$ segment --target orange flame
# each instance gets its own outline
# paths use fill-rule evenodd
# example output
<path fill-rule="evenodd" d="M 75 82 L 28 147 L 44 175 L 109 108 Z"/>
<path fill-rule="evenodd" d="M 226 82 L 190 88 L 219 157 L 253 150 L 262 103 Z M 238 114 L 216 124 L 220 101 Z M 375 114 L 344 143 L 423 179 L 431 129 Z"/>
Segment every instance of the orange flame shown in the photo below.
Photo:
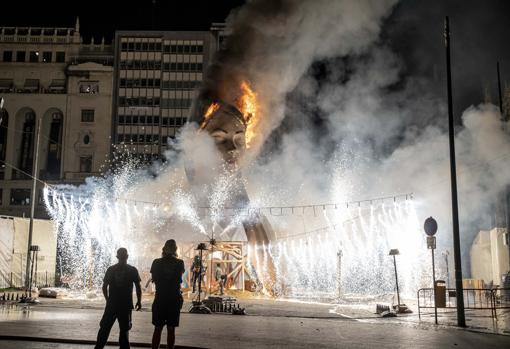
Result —
<path fill-rule="evenodd" d="M 204 115 L 204 119 L 200 127 L 202 129 L 206 126 L 213 114 L 218 110 L 220 106 L 219 103 L 213 102 L 208 108 L 205 114 Z"/>
<path fill-rule="evenodd" d="M 240 86 L 242 94 L 238 101 L 237 105 L 242 114 L 247 126 L 245 135 L 246 145 L 248 148 L 255 137 L 254 127 L 259 121 L 259 117 L 258 113 L 259 107 L 257 99 L 257 94 L 254 92 L 246 81 L 242 81 Z"/>

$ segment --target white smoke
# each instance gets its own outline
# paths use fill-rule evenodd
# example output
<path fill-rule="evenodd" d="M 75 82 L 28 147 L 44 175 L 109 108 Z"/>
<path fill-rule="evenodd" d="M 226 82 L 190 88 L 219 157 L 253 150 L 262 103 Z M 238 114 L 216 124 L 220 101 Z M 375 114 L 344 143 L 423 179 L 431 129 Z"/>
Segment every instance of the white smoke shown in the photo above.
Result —
<path fill-rule="evenodd" d="M 243 170 L 252 206 L 285 206 L 346 201 L 415 192 L 417 216 L 412 221 L 422 222 L 428 215 L 438 218 L 440 248 L 451 248 L 450 216 L 449 157 L 446 129 L 446 111 L 443 99 L 430 90 L 428 82 L 410 77 L 400 86 L 402 62 L 378 38 L 383 24 L 396 2 L 392 0 L 328 0 L 284 1 L 254 0 L 232 13 L 226 21 L 233 32 L 224 54 L 223 74 L 228 75 L 228 69 L 249 79 L 262 104 L 262 117 L 257 129 L 256 145 L 251 149 L 256 160 Z M 125 225 L 127 215 L 139 227 L 128 232 L 114 231 L 118 245 L 127 237 L 134 238 L 132 248 L 138 243 L 161 243 L 168 237 L 185 240 L 205 239 L 211 228 L 199 219 L 183 170 L 189 160 L 203 167 L 213 179 L 222 169 L 213 141 L 204 133 L 196 133 L 196 126 L 188 125 L 183 128 L 173 151 L 166 154 L 169 161 L 163 165 L 155 165 L 151 172 L 130 170 L 127 182 L 122 182 L 114 192 L 123 198 L 161 203 L 148 210 L 144 208 L 125 208 L 125 217 L 117 211 L 113 218 L 106 212 L 96 212 L 95 222 L 114 219 Z M 510 168 L 502 161 L 510 152 L 509 134 L 502 129 L 497 110 L 488 104 L 468 109 L 464 114 L 456 137 L 457 143 L 460 207 L 464 248 L 473 237 L 465 235 L 466 227 L 481 220 L 494 196 L 509 182 Z M 332 225 L 326 214 L 322 217 L 286 217 L 279 219 L 269 217 L 278 238 Z M 369 240 L 374 230 L 381 241 L 380 248 L 393 248 L 400 238 L 395 233 L 390 242 L 384 235 L 384 229 L 361 228 L 360 235 Z M 420 254 L 409 265 L 421 261 L 420 240 L 416 226 L 405 225 L 409 233 L 414 250 L 406 252 Z M 207 194 L 209 198 L 222 198 L 222 176 Z M 136 242 L 142 224 L 157 225 L 152 235 L 144 232 L 142 241 Z M 356 220 L 352 213 L 338 214 L 333 223 L 341 223 L 346 219 Z M 325 72 L 317 73 L 313 64 L 319 61 Z M 181 226 L 181 221 L 192 225 L 192 231 Z M 337 250 L 336 246 L 329 246 L 333 259 Z M 355 237 L 357 247 L 364 245 L 359 236 Z M 399 222 L 393 218 L 389 220 L 398 227 Z M 376 249 L 378 245 L 372 241 L 371 248 Z"/>

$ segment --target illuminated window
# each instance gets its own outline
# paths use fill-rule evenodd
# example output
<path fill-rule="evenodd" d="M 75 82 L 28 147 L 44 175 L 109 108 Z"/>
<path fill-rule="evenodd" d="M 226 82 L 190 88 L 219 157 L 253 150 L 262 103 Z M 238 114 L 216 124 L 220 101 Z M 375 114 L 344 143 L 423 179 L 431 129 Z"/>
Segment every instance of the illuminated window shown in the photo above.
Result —
<path fill-rule="evenodd" d="M 29 62 L 34 63 L 38 62 L 39 60 L 39 52 L 37 51 L 30 51 L 29 58 Z"/>
<path fill-rule="evenodd" d="M 31 191 L 30 189 L 11 189 L 11 191 L 10 204 L 13 205 L 26 206 L 30 205 L 30 201 Z"/>
<path fill-rule="evenodd" d="M 80 93 L 87 94 L 95 94 L 99 93 L 99 83 L 96 81 L 82 81 L 81 83 L 80 81 L 79 91 Z"/>
<path fill-rule="evenodd" d="M 48 51 L 47 52 L 43 52 L 43 60 L 41 60 L 45 63 L 51 63 L 52 61 L 52 52 Z"/>

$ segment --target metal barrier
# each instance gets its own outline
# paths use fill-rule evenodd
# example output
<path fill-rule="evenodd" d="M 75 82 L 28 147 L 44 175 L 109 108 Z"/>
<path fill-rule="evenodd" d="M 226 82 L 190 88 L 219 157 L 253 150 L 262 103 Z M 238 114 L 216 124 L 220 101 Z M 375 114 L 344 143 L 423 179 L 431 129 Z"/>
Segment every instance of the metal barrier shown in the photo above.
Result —
<path fill-rule="evenodd" d="M 496 288 L 492 289 L 492 295 L 495 309 L 494 312 L 495 317 L 497 318 L 497 313 L 495 312 L 499 309 L 510 309 L 510 288 Z"/>
<path fill-rule="evenodd" d="M 19 288 L 24 287 L 24 277 L 18 273 L 14 273 L 12 272 L 8 273 L 4 273 L 0 272 L 0 289 L 7 288 Z M 45 271 L 35 273 L 33 280 L 33 286 L 40 288 L 43 287 L 51 287 L 55 286 L 55 273 Z"/>
<path fill-rule="evenodd" d="M 496 311 L 497 307 L 494 296 L 494 291 L 497 289 L 484 289 L 466 288 L 463 290 L 464 298 L 464 308 L 467 310 L 490 310 L 492 318 L 497 316 Z M 418 311 L 419 317 L 421 320 L 421 309 L 433 309 L 435 304 L 434 299 L 434 292 L 433 288 L 423 288 L 418 290 L 417 294 L 418 298 Z M 436 303 L 441 303 L 442 306 L 437 309 L 456 309 L 456 289 L 446 289 L 444 296 L 441 300 L 441 302 L 436 298 Z"/>

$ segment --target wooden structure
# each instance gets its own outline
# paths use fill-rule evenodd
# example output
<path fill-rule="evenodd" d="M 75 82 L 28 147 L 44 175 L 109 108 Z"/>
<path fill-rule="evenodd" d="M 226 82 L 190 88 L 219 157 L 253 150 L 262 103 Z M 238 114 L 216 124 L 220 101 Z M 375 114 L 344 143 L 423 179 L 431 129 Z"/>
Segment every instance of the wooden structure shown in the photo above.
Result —
<path fill-rule="evenodd" d="M 212 245 L 209 240 L 206 243 L 208 249 L 203 252 L 203 263 L 206 268 L 202 286 L 204 290 L 207 290 L 211 294 L 218 290 L 219 286 L 214 277 L 217 264 L 220 264 L 223 273 L 227 275 L 226 279 L 225 290 L 234 289 L 245 291 L 245 281 L 250 279 L 247 270 L 247 242 L 239 241 L 217 241 Z M 198 254 L 196 247 L 200 242 L 180 244 L 181 250 L 180 256 L 184 261 L 187 270 L 190 270 L 194 256 Z M 189 271 L 186 276 L 187 285 L 191 288 L 191 274 Z"/>

